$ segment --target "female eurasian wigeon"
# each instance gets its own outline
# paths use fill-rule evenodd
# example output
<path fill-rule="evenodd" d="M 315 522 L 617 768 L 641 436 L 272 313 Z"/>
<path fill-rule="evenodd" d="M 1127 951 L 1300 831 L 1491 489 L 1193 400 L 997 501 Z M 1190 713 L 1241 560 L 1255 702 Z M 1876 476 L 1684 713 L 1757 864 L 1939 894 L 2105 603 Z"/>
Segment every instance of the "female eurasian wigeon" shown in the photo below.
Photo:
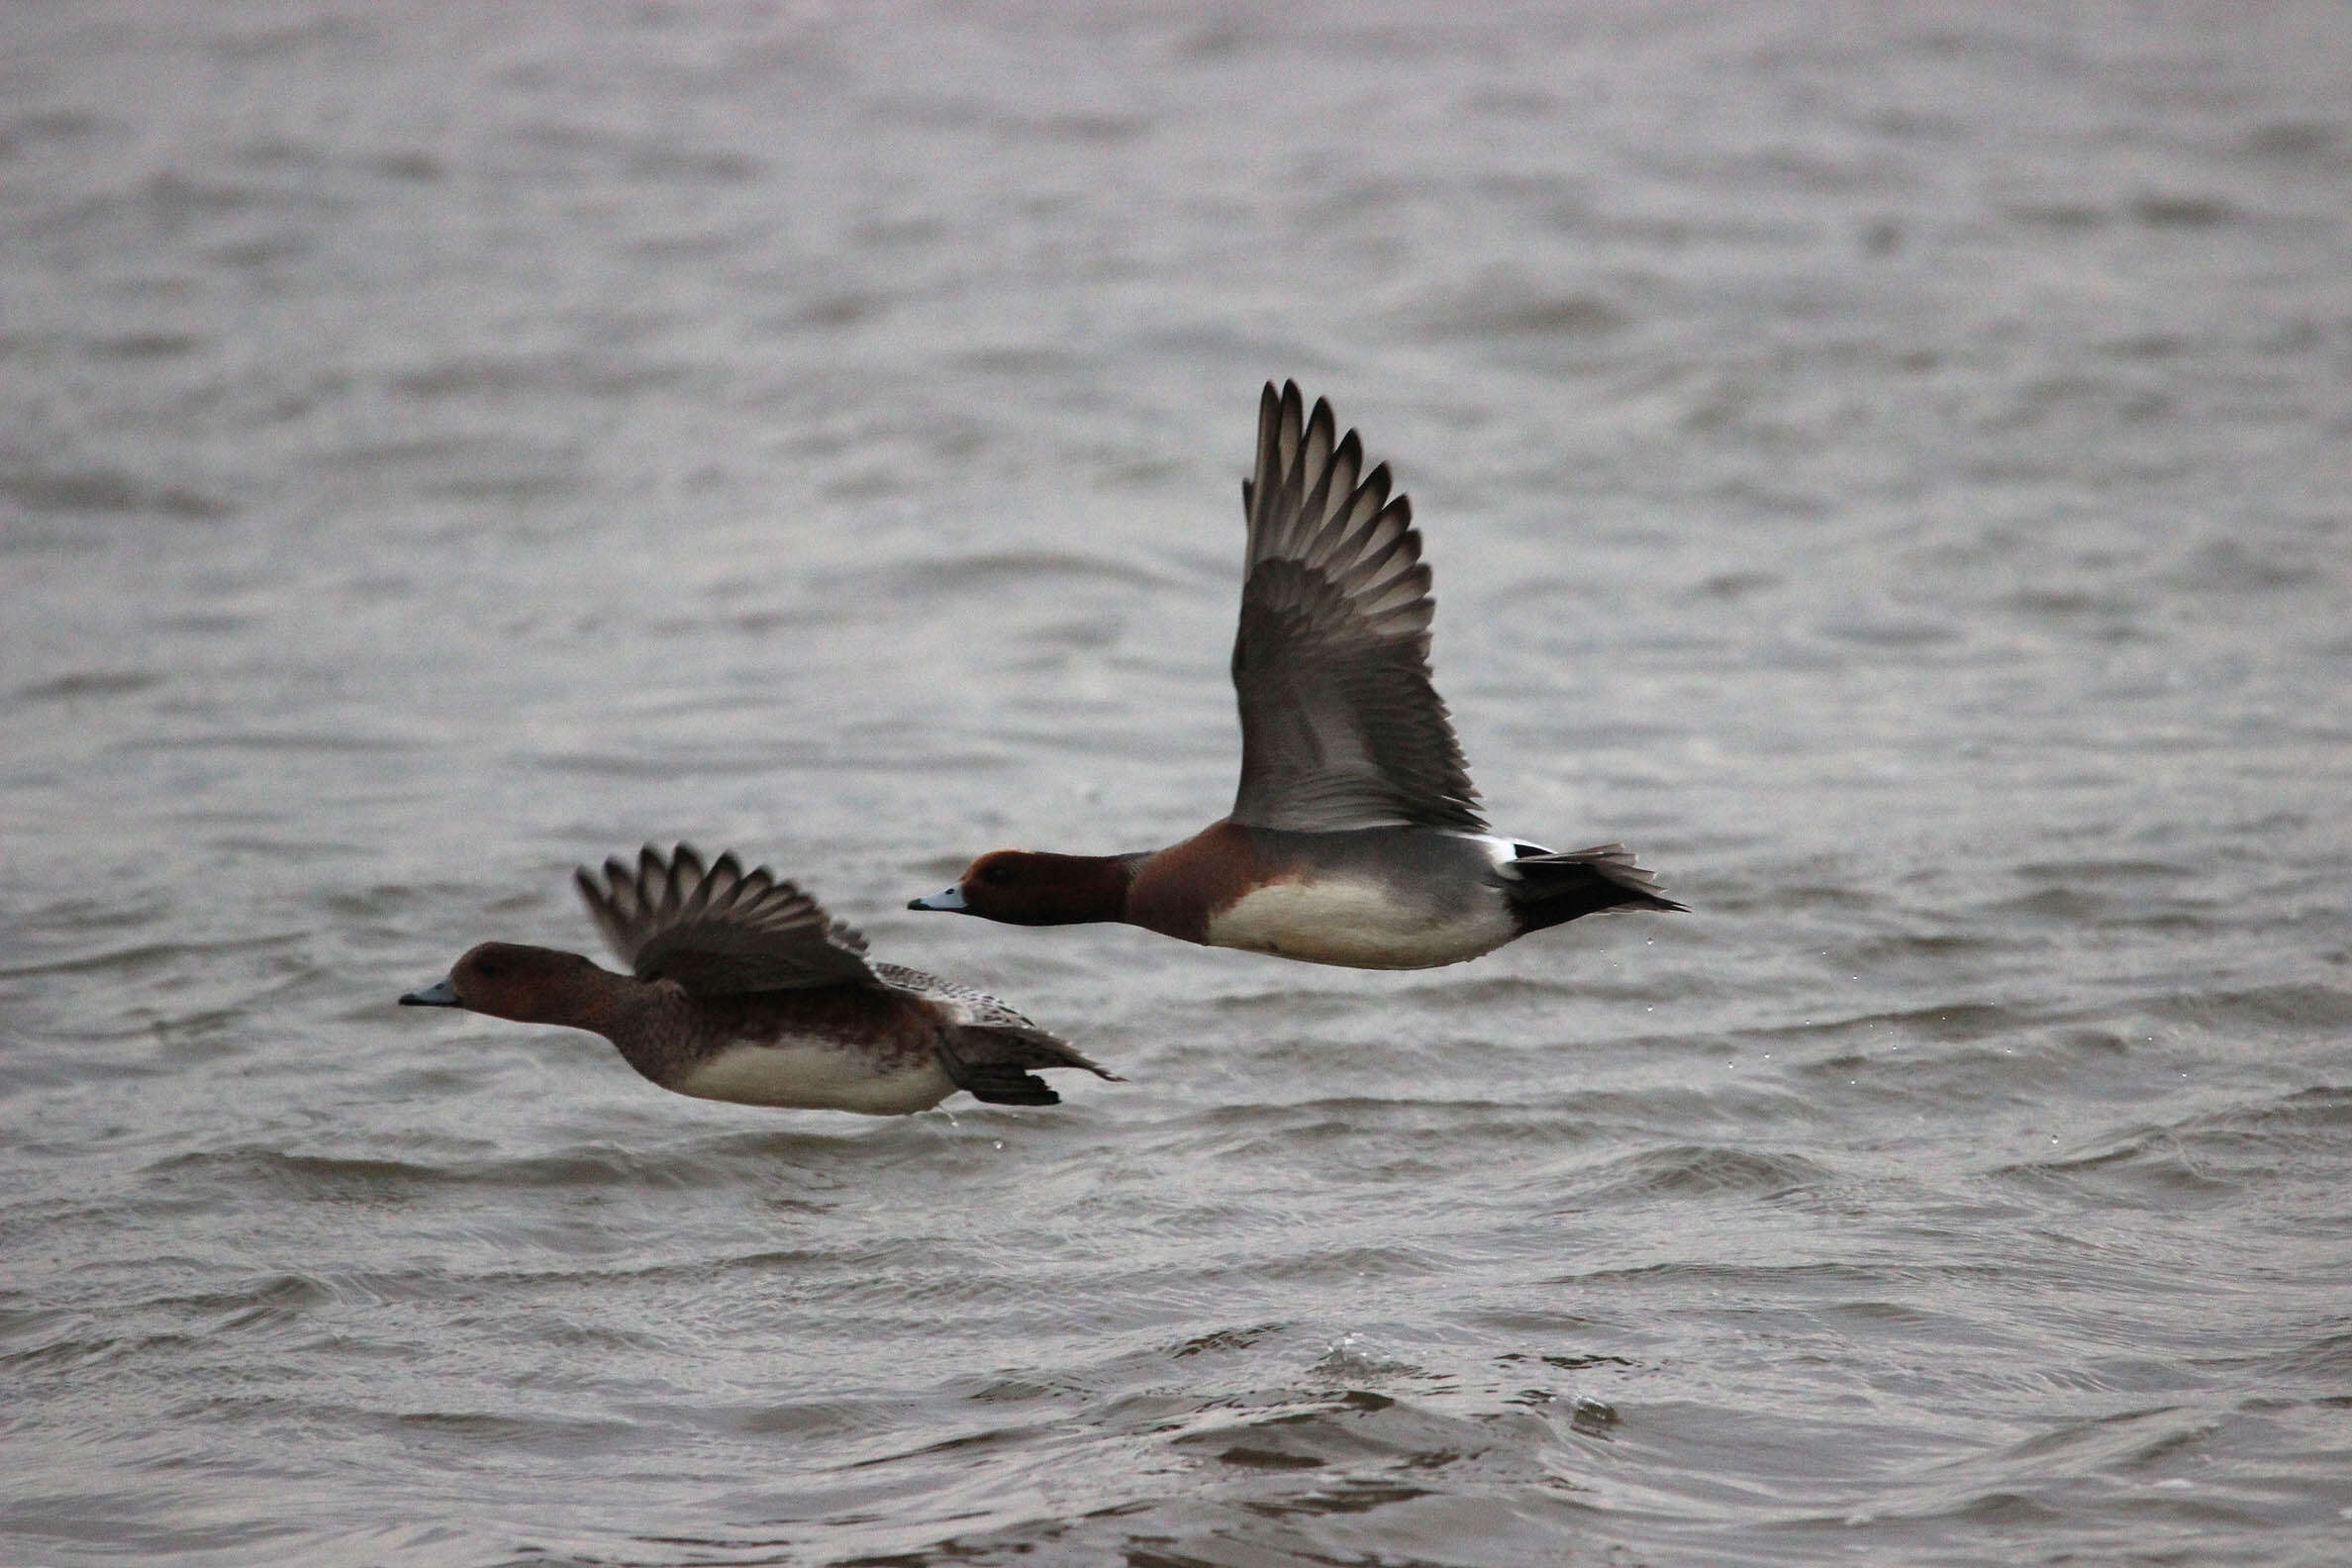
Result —
<path fill-rule="evenodd" d="M 1473 958 L 1528 932 L 1615 908 L 1681 912 L 1620 843 L 1560 853 L 1489 832 L 1428 664 L 1433 601 L 1407 496 L 1393 497 L 1386 463 L 1363 475 L 1363 447 L 1354 430 L 1337 441 L 1327 401 L 1305 416 L 1296 383 L 1262 392 L 1255 478 L 1244 482 L 1246 572 L 1231 666 L 1243 734 L 1239 790 L 1229 817 L 1160 851 L 1095 856 L 999 849 L 974 860 L 954 887 L 910 903 L 1024 926 L 1124 922 L 1196 942 L 1364 968 L 1428 968 Z"/>
<path fill-rule="evenodd" d="M 896 1115 L 928 1110 L 960 1088 L 985 1102 L 1022 1105 L 1058 1104 L 1056 1092 L 1026 1068 L 1081 1068 L 1117 1082 L 1117 1077 L 990 995 L 916 970 L 867 961 L 863 935 L 830 917 L 811 897 L 761 868 L 745 874 L 731 853 L 706 867 L 694 850 L 681 844 L 667 862 L 649 845 L 636 867 L 608 859 L 603 886 L 584 868 L 575 879 L 597 925 L 634 974 L 614 974 L 580 955 L 537 946 L 487 941 L 463 954 L 444 981 L 399 998 L 403 1005 L 459 1008 L 511 1020 L 580 1029 L 606 1036 L 641 1076 L 680 1094 L 750 1105 Z"/>

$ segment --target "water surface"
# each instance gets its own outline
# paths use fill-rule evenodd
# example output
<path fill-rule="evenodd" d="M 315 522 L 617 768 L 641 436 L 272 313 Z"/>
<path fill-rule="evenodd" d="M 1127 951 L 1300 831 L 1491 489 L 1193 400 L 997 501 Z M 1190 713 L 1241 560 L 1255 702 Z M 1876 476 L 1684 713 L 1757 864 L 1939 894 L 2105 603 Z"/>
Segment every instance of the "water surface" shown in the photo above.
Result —
<path fill-rule="evenodd" d="M 1663 7 L 938 9 L 54 4 L 0 14 L 0 1558 L 30 1564 L 1220 1564 L 2334 1562 L 2352 1523 L 2352 40 L 2332 7 Z M 1368 975 L 1191 948 L 1121 928 L 1026 931 L 905 912 L 986 846 L 1140 849 L 1189 833 L 1229 802 L 1237 740 L 1225 678 L 1257 386 L 1271 375 L 1330 397 L 1413 493 L 1437 576 L 1439 677 L 1499 826 L 1551 844 L 1629 840 L 1696 914 L 1583 922 L 1452 970 Z M 971 1105 L 885 1123 L 665 1097 L 591 1038 L 392 1006 L 482 936 L 589 946 L 568 868 L 682 835 L 799 877 L 893 958 L 986 985 L 1130 1076 L 1041 1113 Z"/>

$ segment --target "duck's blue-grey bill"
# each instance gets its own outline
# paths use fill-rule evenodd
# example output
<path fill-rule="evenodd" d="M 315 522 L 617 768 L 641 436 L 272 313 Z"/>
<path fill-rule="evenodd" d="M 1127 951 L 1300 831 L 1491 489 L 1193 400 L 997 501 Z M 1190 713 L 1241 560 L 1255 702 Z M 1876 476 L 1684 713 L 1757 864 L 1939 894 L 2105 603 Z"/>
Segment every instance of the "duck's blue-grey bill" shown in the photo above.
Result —
<path fill-rule="evenodd" d="M 959 887 L 952 886 L 936 894 L 910 900 L 909 910 L 927 910 L 960 912 L 966 910 L 967 906 Z"/>
<path fill-rule="evenodd" d="M 400 1004 L 406 1006 L 458 1007 L 462 1006 L 449 982 L 445 979 L 429 987 L 405 994 L 398 999 Z"/>

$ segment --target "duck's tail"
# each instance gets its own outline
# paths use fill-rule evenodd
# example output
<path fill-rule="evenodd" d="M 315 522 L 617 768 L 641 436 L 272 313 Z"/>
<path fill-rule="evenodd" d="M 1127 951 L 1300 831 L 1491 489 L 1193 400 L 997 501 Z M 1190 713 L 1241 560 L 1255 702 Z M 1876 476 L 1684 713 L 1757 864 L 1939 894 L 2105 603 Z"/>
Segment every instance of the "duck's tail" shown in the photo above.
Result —
<path fill-rule="evenodd" d="M 1126 1081 L 1062 1041 L 1038 1029 L 966 1026 L 950 1029 L 936 1046 L 942 1064 L 953 1082 L 982 1102 L 1013 1105 L 1049 1105 L 1061 1103 L 1059 1094 L 1028 1068 L 1081 1068 L 1113 1082 Z"/>
<path fill-rule="evenodd" d="M 1524 855 L 1508 862 L 1507 888 L 1522 933 L 1552 927 L 1595 913 L 1623 910 L 1688 912 L 1688 907 L 1659 893 L 1657 875 L 1637 864 L 1632 853 L 1622 843 L 1612 843 L 1571 851 Z"/>

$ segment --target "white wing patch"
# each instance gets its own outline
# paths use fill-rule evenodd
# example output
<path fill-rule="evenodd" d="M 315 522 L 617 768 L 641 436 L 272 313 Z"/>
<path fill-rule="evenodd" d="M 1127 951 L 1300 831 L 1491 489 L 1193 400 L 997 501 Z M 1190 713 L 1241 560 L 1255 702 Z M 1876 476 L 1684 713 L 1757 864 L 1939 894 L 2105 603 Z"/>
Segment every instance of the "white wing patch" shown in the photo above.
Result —
<path fill-rule="evenodd" d="M 1478 845 L 1501 875 L 1517 880 L 1523 875 L 1513 866 L 1514 861 L 1525 855 L 1548 854 L 1552 851 L 1526 841 L 1486 833 L 1461 833 L 1456 835 Z"/>

